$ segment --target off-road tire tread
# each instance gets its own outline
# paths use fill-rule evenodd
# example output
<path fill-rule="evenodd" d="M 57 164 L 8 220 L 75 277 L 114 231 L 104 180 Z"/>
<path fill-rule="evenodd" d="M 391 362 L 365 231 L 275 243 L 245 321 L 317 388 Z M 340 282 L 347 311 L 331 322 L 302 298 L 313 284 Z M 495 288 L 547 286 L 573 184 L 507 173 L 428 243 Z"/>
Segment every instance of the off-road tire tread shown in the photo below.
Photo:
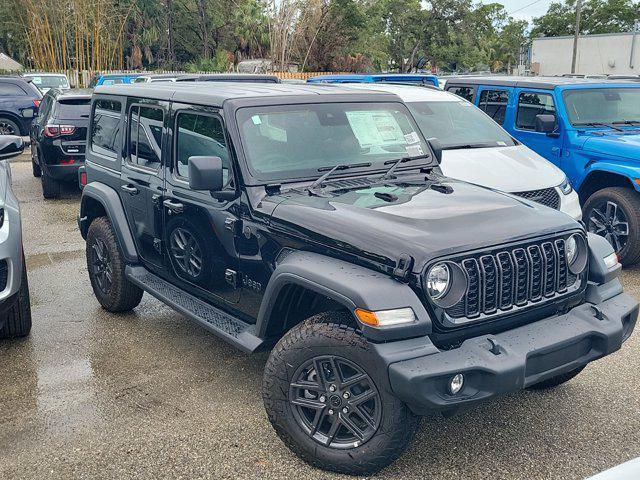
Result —
<path fill-rule="evenodd" d="M 382 424 L 374 437 L 357 449 L 346 450 L 343 461 L 329 464 L 317 455 L 317 450 L 325 448 L 316 443 L 312 438 L 307 438 L 315 447 L 315 452 L 297 442 L 282 425 L 283 422 L 295 422 L 288 412 L 288 393 L 289 380 L 281 369 L 285 362 L 283 358 L 290 350 L 314 348 L 308 344 L 315 339 L 331 340 L 342 346 L 357 348 L 370 353 L 369 344 L 353 326 L 350 314 L 345 312 L 327 312 L 313 316 L 289 330 L 275 346 L 265 366 L 262 391 L 265 408 L 269 419 L 274 428 L 287 447 L 308 463 L 318 468 L 353 475 L 371 475 L 392 463 L 407 449 L 418 428 L 419 420 L 408 408 L 405 404 L 385 390 L 385 386 L 376 384 L 380 393 L 383 404 L 383 415 L 391 415 L 395 417 L 385 432 Z M 353 456 L 353 450 L 366 449 L 366 455 Z"/>
<path fill-rule="evenodd" d="M 597 191 L 588 198 L 583 206 L 583 211 L 586 215 L 592 205 L 602 200 L 602 197 L 611 198 L 623 206 L 629 225 L 629 238 L 626 245 L 621 252 L 620 259 L 623 266 L 630 266 L 640 262 L 640 194 L 633 189 L 622 187 L 608 187 Z M 585 217 L 585 222 L 589 219 Z"/>
<path fill-rule="evenodd" d="M 21 337 L 27 336 L 30 332 L 32 325 L 32 321 L 30 303 L 30 299 L 26 269 L 26 267 L 23 262 L 23 268 L 22 272 L 20 289 L 14 303 L 7 311 L 4 327 L 0 331 L 0 338 L 5 339 Z"/>
<path fill-rule="evenodd" d="M 545 390 L 554 388 L 569 381 L 574 378 L 583 371 L 586 365 L 566 373 L 558 375 L 528 387 L 528 389 L 533 390 Z"/>
<path fill-rule="evenodd" d="M 105 217 L 98 217 L 92 221 L 89 227 L 87 235 L 86 250 L 87 266 L 91 283 L 95 295 L 102 307 L 111 312 L 122 312 L 129 311 L 136 307 L 140 302 L 144 293 L 142 289 L 128 280 L 125 274 L 126 265 L 110 221 Z M 109 252 L 113 269 L 113 279 L 112 290 L 107 297 L 100 290 L 95 281 L 91 272 L 91 259 L 90 255 L 93 239 L 98 236 L 103 240 Z"/>

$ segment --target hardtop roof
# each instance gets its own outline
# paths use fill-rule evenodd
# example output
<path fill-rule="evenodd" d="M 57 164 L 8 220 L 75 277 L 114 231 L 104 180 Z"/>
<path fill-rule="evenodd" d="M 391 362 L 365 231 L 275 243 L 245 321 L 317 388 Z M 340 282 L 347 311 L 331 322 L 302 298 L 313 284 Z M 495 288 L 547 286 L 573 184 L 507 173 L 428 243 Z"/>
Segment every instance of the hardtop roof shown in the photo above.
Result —
<path fill-rule="evenodd" d="M 611 86 L 617 83 L 629 85 L 634 82 L 624 80 L 614 81 L 603 79 L 580 78 L 545 76 L 536 77 L 516 76 L 456 76 L 447 78 L 446 88 L 453 85 L 485 85 L 535 88 L 552 90 L 557 87 L 561 86 L 580 85 L 606 85 Z"/>

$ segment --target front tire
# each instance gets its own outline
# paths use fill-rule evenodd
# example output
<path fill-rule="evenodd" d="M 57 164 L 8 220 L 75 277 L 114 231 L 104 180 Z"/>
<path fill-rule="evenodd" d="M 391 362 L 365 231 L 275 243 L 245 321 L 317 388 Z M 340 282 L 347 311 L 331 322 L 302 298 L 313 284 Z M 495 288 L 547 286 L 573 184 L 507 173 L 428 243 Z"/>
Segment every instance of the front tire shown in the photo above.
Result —
<path fill-rule="evenodd" d="M 640 261 L 640 194 L 631 189 L 622 187 L 608 187 L 594 193 L 586 201 L 583 208 L 583 217 L 589 231 L 604 237 L 609 241 L 618 255 L 621 263 L 625 266 L 634 265 Z"/>
<path fill-rule="evenodd" d="M 92 287 L 95 295 L 102 307 L 111 312 L 120 312 L 132 310 L 140 303 L 144 291 L 128 280 L 125 274 L 125 262 L 119 247 L 118 242 L 110 222 L 106 217 L 99 217 L 92 222 L 88 230 L 86 248 L 87 266 Z"/>
<path fill-rule="evenodd" d="M 6 339 L 26 336 L 30 333 L 32 322 L 30 303 L 30 299 L 27 276 L 26 266 L 23 261 L 23 267 L 22 271 L 20 288 L 13 305 L 7 311 L 4 327 L 0 331 L 0 339 Z"/>
<path fill-rule="evenodd" d="M 266 364 L 263 379 L 263 398 L 268 418 L 281 439 L 294 453 L 313 466 L 327 470 L 354 475 L 370 475 L 391 464 L 405 451 L 417 430 L 418 418 L 410 412 L 407 406 L 391 393 L 385 369 L 376 368 L 376 357 L 369 344 L 350 324 L 352 320 L 348 313 L 329 312 L 314 316 L 291 329 L 275 346 Z"/>

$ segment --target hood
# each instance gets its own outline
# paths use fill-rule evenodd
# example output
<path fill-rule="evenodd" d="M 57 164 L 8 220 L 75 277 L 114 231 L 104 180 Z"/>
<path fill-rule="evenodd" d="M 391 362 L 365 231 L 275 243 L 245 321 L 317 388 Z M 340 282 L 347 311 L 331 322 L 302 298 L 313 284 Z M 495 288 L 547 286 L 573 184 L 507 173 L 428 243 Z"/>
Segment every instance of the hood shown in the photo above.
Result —
<path fill-rule="evenodd" d="M 513 196 L 451 179 L 441 179 L 413 184 L 381 186 L 333 192 L 327 197 L 308 196 L 308 192 L 300 190 L 283 192 L 279 202 L 272 214 L 272 225 L 281 227 L 292 233 L 305 235 L 307 240 L 345 251 L 383 264 L 394 265 L 401 254 L 409 254 L 415 259 L 414 271 L 419 271 L 431 259 L 451 254 L 559 232 L 580 227 L 578 223 L 563 213 Z"/>
<path fill-rule="evenodd" d="M 553 164 L 523 145 L 518 145 L 509 147 L 501 147 L 447 150 L 443 151 L 443 157 L 441 168 L 444 174 L 449 177 L 507 192 L 520 192 L 543 189 L 557 186 L 564 180 L 565 174 Z M 494 172 L 501 172 L 497 176 Z"/>
<path fill-rule="evenodd" d="M 590 131 L 589 137 L 585 142 L 583 146 L 583 150 L 590 152 L 611 156 L 626 158 L 632 160 L 640 161 L 640 130 L 636 129 L 631 133 L 610 131 L 594 133 Z"/>

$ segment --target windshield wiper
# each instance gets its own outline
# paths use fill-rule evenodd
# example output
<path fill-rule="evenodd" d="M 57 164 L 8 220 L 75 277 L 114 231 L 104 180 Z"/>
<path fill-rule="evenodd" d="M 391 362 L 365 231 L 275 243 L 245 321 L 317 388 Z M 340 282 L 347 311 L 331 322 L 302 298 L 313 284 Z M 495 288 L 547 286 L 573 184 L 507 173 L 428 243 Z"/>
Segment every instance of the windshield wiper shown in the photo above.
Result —
<path fill-rule="evenodd" d="M 497 146 L 492 144 L 486 143 L 476 143 L 474 144 L 456 144 L 447 146 L 443 146 L 442 150 L 465 149 L 486 148 L 496 147 L 494 146 Z"/>
<path fill-rule="evenodd" d="M 421 156 L 409 157 L 404 157 L 394 160 L 387 161 L 383 164 L 393 164 L 383 175 L 379 180 L 383 180 L 391 177 L 396 168 L 403 163 L 414 160 L 421 159 L 429 158 L 429 155 L 419 155 Z"/>
<path fill-rule="evenodd" d="M 624 130 L 611 124 L 599 122 L 582 122 L 580 123 L 575 123 L 572 125 L 577 126 L 587 126 L 596 127 L 600 126 L 609 128 L 618 131 L 624 131 Z"/>
<path fill-rule="evenodd" d="M 315 193 L 315 189 L 319 187 L 325 181 L 335 172 L 339 170 L 346 170 L 352 168 L 362 167 L 366 167 L 371 166 L 371 163 L 365 162 L 364 163 L 348 164 L 338 164 L 331 168 L 325 167 L 317 169 L 320 172 L 328 170 L 309 186 L 307 189 L 310 193 Z"/>
<path fill-rule="evenodd" d="M 625 120 L 623 121 L 617 121 L 611 123 L 613 124 L 634 125 L 640 125 L 640 120 Z"/>

